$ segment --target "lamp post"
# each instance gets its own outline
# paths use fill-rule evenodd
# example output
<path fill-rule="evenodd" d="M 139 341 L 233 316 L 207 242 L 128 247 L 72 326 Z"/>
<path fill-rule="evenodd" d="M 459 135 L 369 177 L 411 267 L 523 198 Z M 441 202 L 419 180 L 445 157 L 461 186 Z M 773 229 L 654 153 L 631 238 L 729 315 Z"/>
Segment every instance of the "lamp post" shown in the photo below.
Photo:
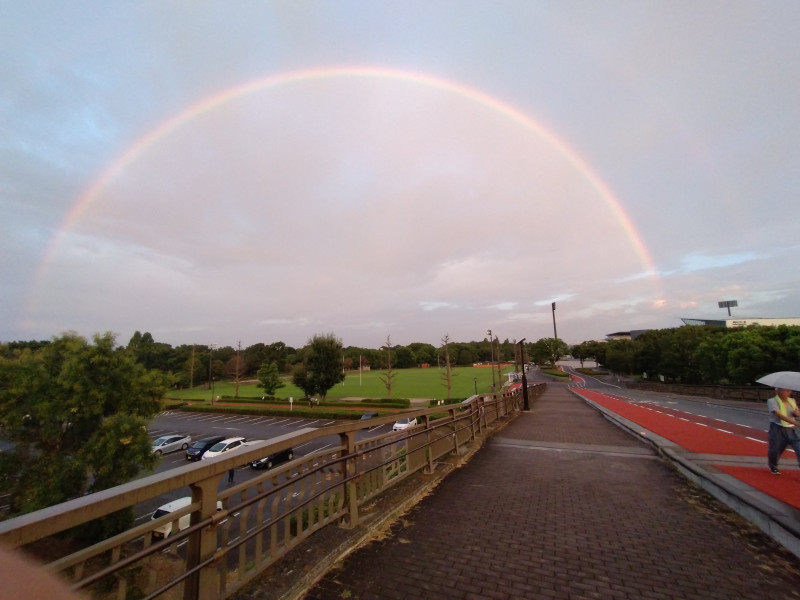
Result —
<path fill-rule="evenodd" d="M 555 309 L 556 311 L 556 302 L 552 302 L 552 313 L 554 333 L 553 364 L 554 368 L 557 360 L 556 357 L 558 350 L 558 340 L 556 326 Z"/>
<path fill-rule="evenodd" d="M 487 333 L 490 343 L 490 367 L 492 374 L 492 393 L 494 394 L 496 388 L 495 387 L 494 359 L 494 344 L 492 334 L 492 330 L 488 328 Z"/>
<path fill-rule="evenodd" d="M 520 352 L 522 368 L 522 380 L 523 402 L 523 411 L 530 411 L 528 392 L 527 382 L 525 369 L 524 352 L 524 348 L 523 344 L 525 341 L 525 337 L 518 342 L 520 348 Z"/>

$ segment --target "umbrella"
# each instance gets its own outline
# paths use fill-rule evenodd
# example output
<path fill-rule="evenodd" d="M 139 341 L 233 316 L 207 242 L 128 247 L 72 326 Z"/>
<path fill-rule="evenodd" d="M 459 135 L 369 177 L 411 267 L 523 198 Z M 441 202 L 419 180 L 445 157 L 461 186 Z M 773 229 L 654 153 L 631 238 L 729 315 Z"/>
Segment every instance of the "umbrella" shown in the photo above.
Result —
<path fill-rule="evenodd" d="M 782 388 L 796 391 L 800 391 L 800 372 L 790 371 L 782 371 L 769 374 L 755 381 L 776 388 Z"/>

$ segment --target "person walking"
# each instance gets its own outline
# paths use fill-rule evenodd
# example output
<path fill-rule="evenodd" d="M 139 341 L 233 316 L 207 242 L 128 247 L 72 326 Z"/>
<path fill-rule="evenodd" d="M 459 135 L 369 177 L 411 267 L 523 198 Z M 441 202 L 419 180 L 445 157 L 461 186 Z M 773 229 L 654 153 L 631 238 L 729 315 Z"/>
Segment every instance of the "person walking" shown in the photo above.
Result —
<path fill-rule="evenodd" d="M 228 472 L 228 484 L 232 484 L 234 481 L 235 470 L 232 467 Z"/>
<path fill-rule="evenodd" d="M 771 473 L 775 475 L 782 474 L 778 469 L 778 461 L 785 449 L 790 445 L 794 450 L 800 467 L 800 440 L 796 428 L 800 423 L 798 419 L 800 412 L 795 401 L 791 396 L 791 390 L 783 388 L 776 388 L 776 395 L 767 400 L 767 406 L 770 416 L 770 421 L 768 435 L 768 465 Z"/>

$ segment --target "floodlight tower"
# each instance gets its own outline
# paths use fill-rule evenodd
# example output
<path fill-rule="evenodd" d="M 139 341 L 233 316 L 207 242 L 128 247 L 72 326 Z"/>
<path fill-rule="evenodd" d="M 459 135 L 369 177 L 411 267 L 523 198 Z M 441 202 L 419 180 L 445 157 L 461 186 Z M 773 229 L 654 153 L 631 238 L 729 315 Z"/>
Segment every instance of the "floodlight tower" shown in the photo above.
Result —
<path fill-rule="evenodd" d="M 731 307 L 738 307 L 738 300 L 727 300 L 725 301 L 718 301 L 718 308 L 727 308 L 729 318 L 731 315 Z"/>

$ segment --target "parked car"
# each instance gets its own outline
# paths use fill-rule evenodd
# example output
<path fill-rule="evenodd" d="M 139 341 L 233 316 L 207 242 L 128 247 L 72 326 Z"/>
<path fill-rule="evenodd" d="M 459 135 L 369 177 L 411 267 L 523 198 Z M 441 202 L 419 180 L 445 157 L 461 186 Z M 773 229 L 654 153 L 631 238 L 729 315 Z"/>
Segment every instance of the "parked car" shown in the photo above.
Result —
<path fill-rule="evenodd" d="M 170 435 L 164 436 L 158 438 L 153 442 L 152 447 L 153 452 L 160 455 L 174 451 L 187 449 L 192 441 L 190 436 L 177 434 Z"/>
<path fill-rule="evenodd" d="M 205 438 L 195 441 L 186 451 L 186 459 L 190 461 L 199 461 L 207 450 L 216 444 L 226 439 L 225 436 L 214 436 L 212 437 Z"/>
<path fill-rule="evenodd" d="M 222 454 L 241 447 L 246 441 L 246 439 L 242 437 L 235 437 L 231 438 L 227 438 L 220 441 L 215 444 L 201 456 L 201 460 L 213 458 Z"/>
<path fill-rule="evenodd" d="M 151 516 L 151 520 L 155 520 L 187 506 L 191 503 L 191 497 L 187 496 L 170 502 L 158 508 Z M 153 539 L 164 539 L 173 533 L 173 523 L 169 522 L 160 526 L 153 531 Z M 190 524 L 190 514 L 182 515 L 178 520 L 178 532 L 186 529 Z M 217 501 L 217 511 L 221 511 L 223 507 L 221 501 Z"/>
<path fill-rule="evenodd" d="M 403 418 L 396 421 L 393 426 L 392 430 L 395 431 L 404 430 L 417 425 L 417 420 L 415 416 L 411 418 Z"/>
<path fill-rule="evenodd" d="M 289 461 L 293 459 L 293 448 L 286 448 L 288 449 L 281 450 L 271 454 L 263 458 L 255 460 L 250 463 L 250 467 L 254 469 L 271 469 L 276 464 L 283 462 Z"/>

